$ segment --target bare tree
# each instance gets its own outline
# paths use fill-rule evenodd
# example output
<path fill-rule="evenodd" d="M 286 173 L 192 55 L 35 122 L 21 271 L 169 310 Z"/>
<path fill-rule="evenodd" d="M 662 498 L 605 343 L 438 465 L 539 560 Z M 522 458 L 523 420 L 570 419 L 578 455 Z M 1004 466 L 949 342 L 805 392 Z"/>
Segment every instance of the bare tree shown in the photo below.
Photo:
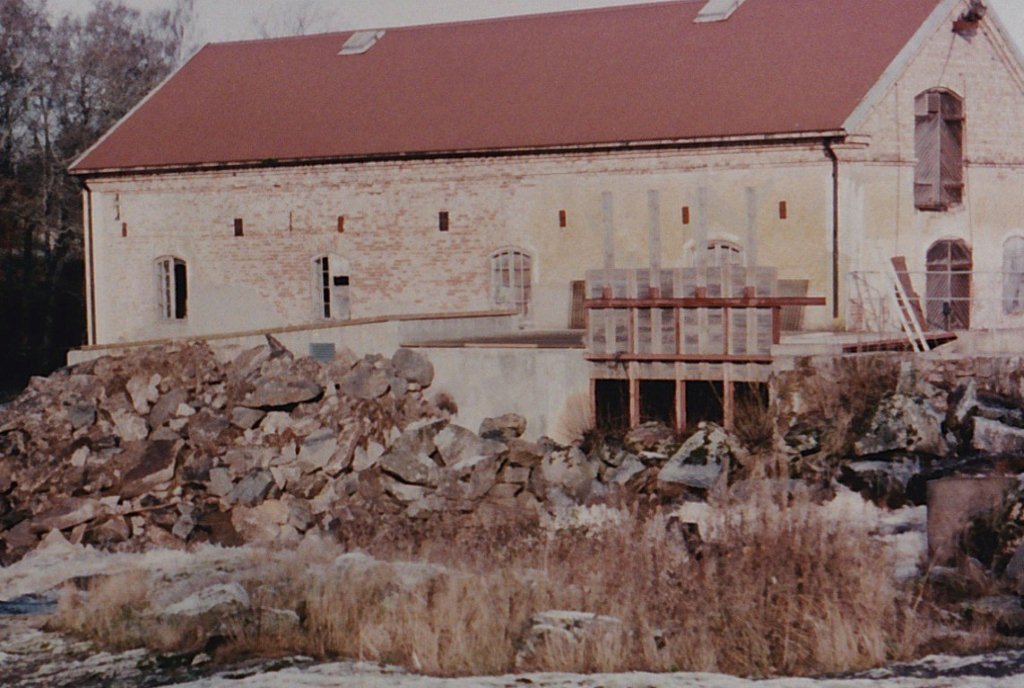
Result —
<path fill-rule="evenodd" d="M 0 251 L 0 389 L 19 386 L 31 374 L 45 373 L 62 363 L 68 347 L 80 344 L 83 328 L 81 209 L 79 184 L 66 173 L 67 164 L 93 142 L 168 73 L 179 48 L 179 21 L 144 20 L 140 13 L 112 0 L 98 0 L 84 18 L 66 16 L 54 25 L 47 19 L 44 0 L 0 0 Z"/>

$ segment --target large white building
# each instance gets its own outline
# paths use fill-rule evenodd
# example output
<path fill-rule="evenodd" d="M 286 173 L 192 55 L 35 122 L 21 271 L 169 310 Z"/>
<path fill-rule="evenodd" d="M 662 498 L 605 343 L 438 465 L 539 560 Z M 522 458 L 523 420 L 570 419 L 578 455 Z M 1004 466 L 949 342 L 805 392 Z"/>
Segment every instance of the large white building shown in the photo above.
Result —
<path fill-rule="evenodd" d="M 891 258 L 905 257 L 907 285 L 920 296 L 923 328 L 955 330 L 1017 326 L 1024 320 L 1024 65 L 997 17 L 978 0 L 678 0 L 623 7 L 453 24 L 209 45 L 164 83 L 71 166 L 85 184 L 89 349 L 179 337 L 243 338 L 262 331 L 284 332 L 308 343 L 339 343 L 367 350 L 423 340 L 581 328 L 588 269 L 622 280 L 631 297 L 677 297 L 694 273 L 652 278 L 648 270 L 682 270 L 734 265 L 772 267 L 770 293 L 824 297 L 824 306 L 789 307 L 788 328 L 877 332 L 899 326 L 889 299 Z M 762 380 L 763 361 L 739 358 L 733 344 L 698 367 L 679 326 L 650 351 L 663 370 L 651 374 L 642 355 L 615 368 L 577 349 L 434 350 L 442 380 L 484 415 L 486 388 L 474 397 L 473 386 L 505 385 L 504 410 L 523 410 L 544 433 L 604 379 L 628 381 L 631 396 L 642 395 L 636 379 L 675 379 L 677 406 L 684 406 L 686 380 Z M 693 306 L 651 301 L 649 311 L 665 311 L 652 323 L 621 322 L 630 346 Z M 713 310 L 693 319 L 699 328 L 724 327 Z M 497 370 L 493 378 L 462 373 L 477 355 L 482 370 Z M 589 306 L 612 292 L 592 284 Z M 764 348 L 751 333 L 749 356 Z M 753 318 L 752 332 L 771 323 Z M 603 331 L 615 338 L 614 317 Z"/>

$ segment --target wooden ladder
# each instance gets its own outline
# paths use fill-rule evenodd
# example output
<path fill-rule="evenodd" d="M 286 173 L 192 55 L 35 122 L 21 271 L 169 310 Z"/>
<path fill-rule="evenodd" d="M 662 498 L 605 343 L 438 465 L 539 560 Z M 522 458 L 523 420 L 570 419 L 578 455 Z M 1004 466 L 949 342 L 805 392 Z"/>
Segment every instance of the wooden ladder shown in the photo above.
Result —
<path fill-rule="evenodd" d="M 915 352 L 924 352 L 930 350 L 930 345 L 924 333 L 926 327 L 922 326 L 925 320 L 919 297 L 915 291 L 909 277 L 905 256 L 892 257 L 889 267 L 890 277 L 894 286 L 890 292 L 893 299 L 900 324 L 909 341 L 912 348 Z"/>

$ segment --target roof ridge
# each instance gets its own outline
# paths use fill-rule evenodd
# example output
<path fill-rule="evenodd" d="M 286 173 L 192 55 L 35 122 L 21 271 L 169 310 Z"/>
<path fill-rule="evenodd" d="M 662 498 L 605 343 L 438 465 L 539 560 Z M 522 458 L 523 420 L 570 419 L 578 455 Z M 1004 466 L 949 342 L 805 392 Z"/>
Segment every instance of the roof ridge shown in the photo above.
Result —
<path fill-rule="evenodd" d="M 364 31 L 383 31 L 394 32 L 433 28 L 445 28 L 532 20 L 545 17 L 558 17 L 573 15 L 612 13 L 638 9 L 654 6 L 700 4 L 707 0 L 644 0 L 640 2 L 571 9 L 544 11 L 470 19 L 442 20 L 420 24 L 364 26 L 326 31 L 319 31 L 315 33 L 261 38 L 247 38 L 206 43 L 203 47 L 236 46 L 250 44 L 265 44 L 273 42 L 295 41 L 333 36 L 341 37 Z"/>

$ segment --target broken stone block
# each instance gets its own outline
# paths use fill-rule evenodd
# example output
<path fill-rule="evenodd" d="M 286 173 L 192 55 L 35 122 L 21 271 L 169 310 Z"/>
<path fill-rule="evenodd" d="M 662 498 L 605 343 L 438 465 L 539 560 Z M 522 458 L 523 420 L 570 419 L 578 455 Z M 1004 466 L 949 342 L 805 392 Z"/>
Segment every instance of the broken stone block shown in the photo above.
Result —
<path fill-rule="evenodd" d="M 254 427 L 262 421 L 267 413 L 258 409 L 253 409 L 239 406 L 232 409 L 230 420 L 231 424 L 242 430 L 248 430 Z"/>
<path fill-rule="evenodd" d="M 366 447 L 359 446 L 355 447 L 355 453 L 352 459 L 352 470 L 358 473 L 372 468 L 377 465 L 380 460 L 384 455 L 384 447 L 380 444 L 376 442 L 369 442 Z"/>
<path fill-rule="evenodd" d="M 178 458 L 184 444 L 180 441 L 155 440 L 128 443 L 117 460 L 124 470 L 121 493 L 126 498 L 138 496 L 158 486 L 169 483 L 174 477 Z"/>
<path fill-rule="evenodd" d="M 991 455 L 1018 454 L 1024 452 L 1024 429 L 1012 427 L 1003 423 L 978 416 L 974 418 L 974 430 L 972 440 L 972 447 L 978 452 Z"/>
<path fill-rule="evenodd" d="M 422 485 L 412 485 L 388 478 L 384 478 L 381 482 L 384 490 L 393 497 L 398 500 L 405 503 L 415 502 L 423 499 L 427 494 L 427 488 Z"/>
<path fill-rule="evenodd" d="M 436 434 L 433 440 L 439 455 L 446 466 L 453 466 L 473 457 L 480 457 L 497 456 L 506 450 L 506 446 L 498 441 L 483 439 L 468 429 L 454 424 L 449 424 Z"/>
<path fill-rule="evenodd" d="M 73 429 L 78 429 L 92 425 L 95 422 L 97 410 L 96 405 L 92 403 L 82 402 L 69 405 L 66 410 L 70 422 L 71 422 Z"/>
<path fill-rule="evenodd" d="M 297 457 L 298 465 L 304 473 L 311 473 L 323 469 L 328 463 L 338 449 L 338 442 L 334 431 L 326 428 L 307 436 L 302 444 Z"/>
<path fill-rule="evenodd" d="M 675 430 L 659 422 L 647 422 L 629 430 L 623 439 L 623 447 L 637 455 L 646 452 L 653 452 L 667 456 L 676 445 L 678 447 Z"/>
<path fill-rule="evenodd" d="M 268 379 L 260 379 L 254 386 L 252 391 L 245 395 L 239 405 L 250 408 L 268 410 L 291 408 L 299 404 L 314 401 L 322 396 L 323 390 L 319 384 L 305 379 L 285 379 L 272 378 Z"/>
<path fill-rule="evenodd" d="M 400 348 L 394 355 L 391 360 L 394 369 L 395 375 L 409 382 L 418 384 L 422 388 L 427 388 L 432 384 L 434 377 L 434 367 L 426 356 L 416 351 L 406 348 Z"/>
<path fill-rule="evenodd" d="M 192 594 L 155 612 L 160 617 L 179 617 L 192 618 L 207 615 L 222 617 L 235 615 L 251 608 L 251 604 L 249 596 L 243 587 L 237 582 L 215 585 Z"/>
<path fill-rule="evenodd" d="M 478 434 L 483 438 L 506 442 L 522 436 L 525 431 L 527 424 L 526 420 L 521 414 L 511 413 L 497 417 L 483 419 Z"/>
<path fill-rule="evenodd" d="M 137 413 L 143 415 L 148 413 L 152 404 L 159 398 L 158 386 L 161 380 L 161 376 L 155 373 L 151 375 L 139 374 L 129 379 L 126 385 L 126 390 Z"/>
<path fill-rule="evenodd" d="M 944 417 L 930 402 L 921 397 L 898 394 L 892 394 L 881 401 L 866 431 L 854 444 L 854 451 L 857 456 L 866 456 L 895 451 L 902 451 L 945 456 L 949 450 L 942 428 Z"/>
<path fill-rule="evenodd" d="M 367 400 L 377 399 L 387 393 L 389 385 L 387 372 L 375 366 L 364 359 L 344 375 L 339 384 L 339 390 L 347 396 Z"/>
<path fill-rule="evenodd" d="M 408 453 L 391 447 L 381 458 L 379 465 L 382 470 L 408 484 L 436 486 L 438 478 L 438 467 L 428 455 Z"/>
<path fill-rule="evenodd" d="M 658 482 L 672 485 L 677 485 L 704 490 L 709 490 L 728 474 L 730 466 L 743 463 L 748 455 L 741 443 L 719 426 L 711 423 L 701 422 L 697 430 L 666 463 L 658 473 Z"/>
<path fill-rule="evenodd" d="M 274 478 L 268 469 L 258 469 L 250 472 L 234 486 L 228 496 L 228 502 L 248 507 L 252 507 L 262 502 L 274 485 Z"/>
<path fill-rule="evenodd" d="M 278 545 L 298 544 L 301 538 L 297 530 L 289 523 L 291 512 L 287 505 L 279 500 L 267 500 L 259 505 L 251 508 L 242 506 L 232 509 L 231 522 L 238 534 L 247 542 Z"/>
<path fill-rule="evenodd" d="M 623 643 L 625 639 L 625 631 L 622 621 L 618 618 L 577 611 L 552 610 L 536 614 L 531 618 L 524 636 L 519 643 L 519 649 L 515 658 L 516 671 L 526 671 L 534 668 L 540 656 L 546 652 L 558 656 L 569 656 L 597 651 L 603 645 Z"/>
<path fill-rule="evenodd" d="M 144 440 L 149 433 L 149 429 L 145 420 L 130 410 L 118 408 L 111 411 L 111 418 L 114 425 L 116 434 L 124 441 L 128 442 Z"/>
<path fill-rule="evenodd" d="M 597 474 L 596 468 L 578 447 L 569 447 L 549 451 L 542 460 L 540 473 L 548 485 L 559 489 L 580 502 L 589 496 L 592 484 Z"/>
<path fill-rule="evenodd" d="M 66 530 L 95 519 L 106 513 L 97 500 L 72 497 L 65 497 L 50 510 L 33 518 L 31 526 L 33 531 L 40 534 L 55 530 L 59 531 Z"/>

